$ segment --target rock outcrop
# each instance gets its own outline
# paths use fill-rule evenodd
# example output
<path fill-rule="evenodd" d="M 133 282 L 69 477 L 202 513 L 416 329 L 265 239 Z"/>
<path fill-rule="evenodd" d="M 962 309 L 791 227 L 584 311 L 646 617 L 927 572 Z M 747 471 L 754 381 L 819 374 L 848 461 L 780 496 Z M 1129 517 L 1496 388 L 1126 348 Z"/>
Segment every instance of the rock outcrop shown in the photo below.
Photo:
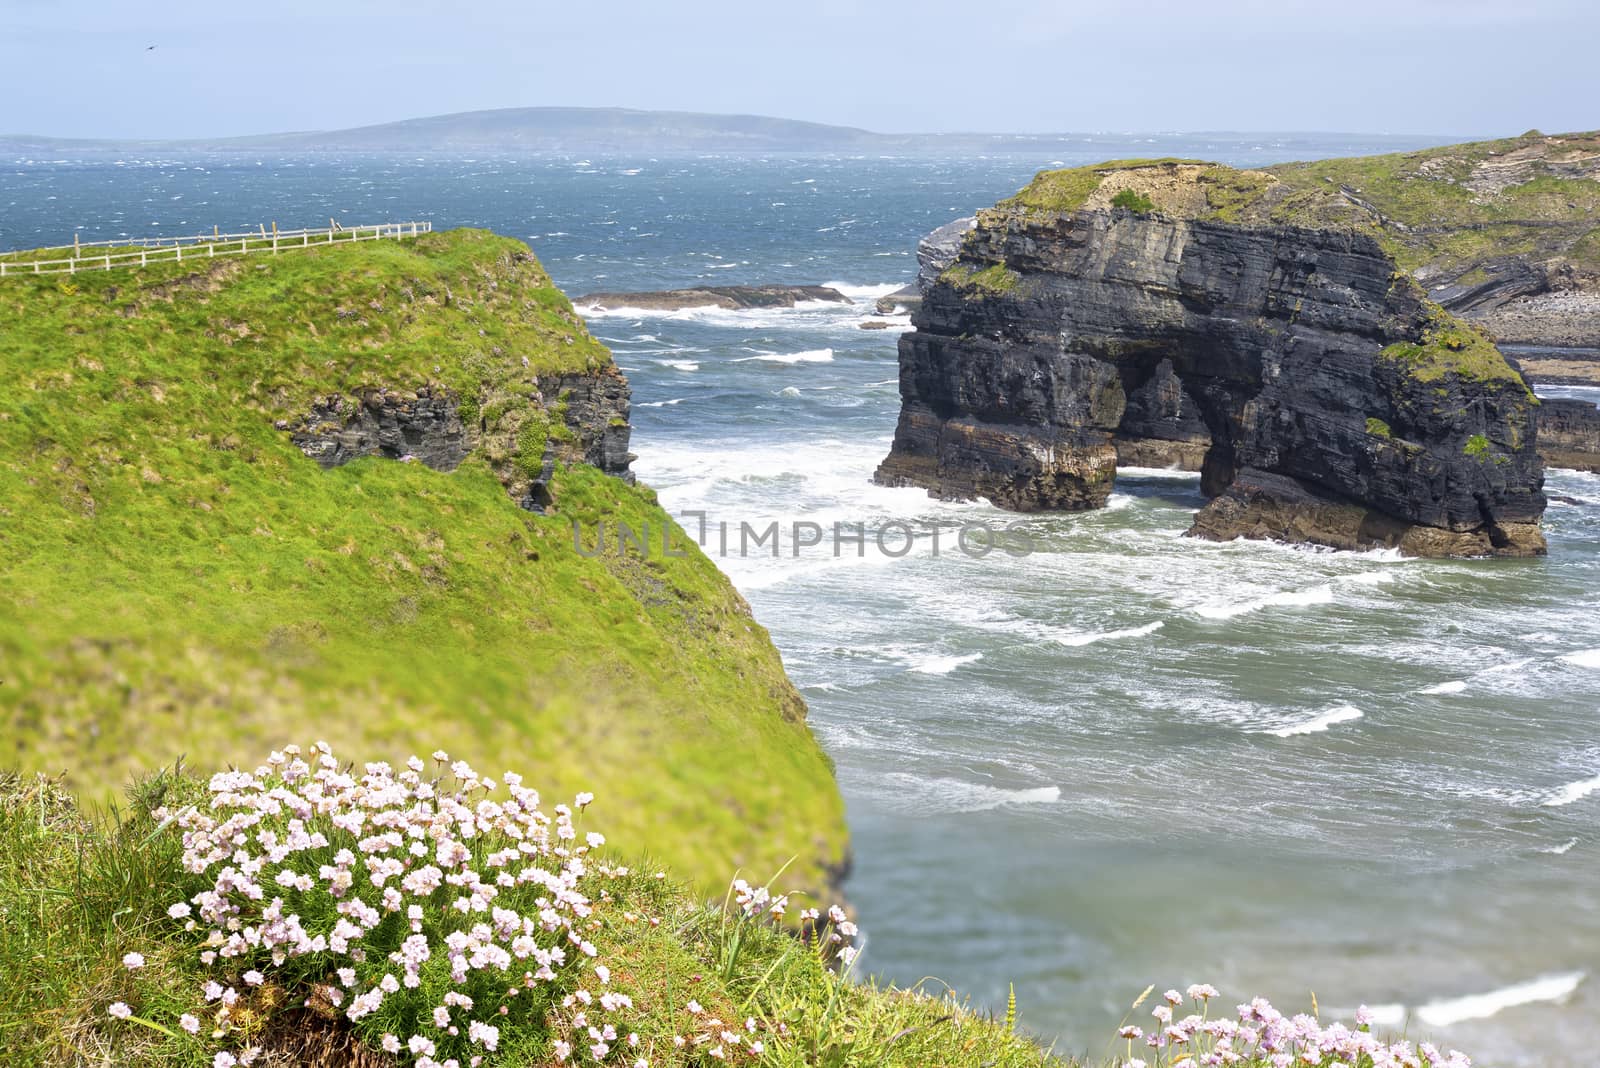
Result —
<path fill-rule="evenodd" d="M 625 292 L 597 292 L 573 298 L 576 307 L 598 309 L 637 308 L 651 310 L 675 310 L 710 307 L 737 310 L 792 307 L 805 302 L 853 303 L 849 297 L 832 288 L 818 285 L 743 285 L 735 286 L 701 287 L 659 291 Z"/>
<path fill-rule="evenodd" d="M 374 456 L 419 463 L 441 471 L 452 471 L 478 446 L 511 495 L 525 508 L 538 511 L 549 503 L 547 487 L 558 460 L 585 463 L 632 483 L 629 415 L 630 387 L 625 377 L 612 365 L 594 371 L 553 375 L 532 379 L 533 391 L 511 403 L 473 403 L 476 418 L 463 421 L 461 399 L 445 387 L 424 386 L 412 392 L 375 387 L 352 399 L 336 393 L 317 399 L 306 417 L 288 430 L 295 446 L 325 469 L 339 466 L 361 457 Z"/>
<path fill-rule="evenodd" d="M 1538 409 L 1538 448 L 1546 464 L 1553 467 L 1595 472 L 1600 472 L 1600 409 L 1590 402 L 1581 400 L 1545 398 Z"/>
<path fill-rule="evenodd" d="M 1418 555 L 1530 555 L 1542 553 L 1542 466 L 1535 447 L 1535 401 L 1525 380 L 1484 335 L 1429 301 L 1372 233 L 1355 226 L 1300 226 L 1240 217 L 1276 181 L 1268 175 L 1182 160 L 1043 173 L 1024 193 L 982 214 L 955 262 L 930 285 L 899 350 L 902 411 L 891 452 L 876 474 L 880 483 L 921 486 L 942 497 L 985 497 L 1014 510 L 1097 508 L 1106 503 L 1118 463 L 1203 454 L 1202 487 L 1213 498 L 1190 533 L 1210 538 L 1267 537 L 1352 549 L 1392 545 Z"/>

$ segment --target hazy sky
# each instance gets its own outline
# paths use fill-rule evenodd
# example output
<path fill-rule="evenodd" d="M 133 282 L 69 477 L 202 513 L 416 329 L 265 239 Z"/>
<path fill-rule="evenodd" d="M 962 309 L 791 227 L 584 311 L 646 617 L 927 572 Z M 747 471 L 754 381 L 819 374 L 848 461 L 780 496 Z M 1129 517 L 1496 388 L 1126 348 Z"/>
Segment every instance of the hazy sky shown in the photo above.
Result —
<path fill-rule="evenodd" d="M 817 0 L 777 4 L 766 0 L 565 0 L 0 0 L 0 133 L 117 137 L 187 137 L 335 128 L 471 109 L 539 105 L 619 106 L 765 114 L 889 131 L 1301 130 L 1481 134 L 1600 128 L 1600 5 L 1590 0 L 1148 0 L 1086 4 L 1068 0 Z"/>

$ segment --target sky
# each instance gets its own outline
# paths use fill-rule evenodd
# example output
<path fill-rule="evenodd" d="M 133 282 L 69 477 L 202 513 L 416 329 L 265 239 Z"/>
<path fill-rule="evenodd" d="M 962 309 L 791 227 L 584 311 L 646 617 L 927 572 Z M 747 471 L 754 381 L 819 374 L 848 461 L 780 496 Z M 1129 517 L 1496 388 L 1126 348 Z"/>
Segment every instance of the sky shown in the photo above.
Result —
<path fill-rule="evenodd" d="M 1592 0 L 1175 0 L 1085 4 L 1072 0 L 815 0 L 784 4 L 755 0 L 565 0 L 0 0 L 0 134 L 125 138 L 190 138 L 338 128 L 475 109 L 529 106 L 613 106 L 772 115 L 893 132 L 1302 131 L 1491 135 L 1600 128 L 1600 6 Z"/>

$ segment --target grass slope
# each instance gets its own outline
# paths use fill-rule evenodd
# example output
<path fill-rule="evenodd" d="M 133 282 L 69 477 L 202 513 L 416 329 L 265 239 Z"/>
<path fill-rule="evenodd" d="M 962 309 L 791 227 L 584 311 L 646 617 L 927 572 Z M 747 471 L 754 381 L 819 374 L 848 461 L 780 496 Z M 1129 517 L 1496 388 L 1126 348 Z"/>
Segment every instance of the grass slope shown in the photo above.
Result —
<path fill-rule="evenodd" d="M 529 406 L 537 374 L 608 370 L 612 363 L 523 244 L 481 232 L 455 231 L 416 238 L 108 273 L 6 280 L 0 295 L 0 765 L 61 773 L 89 797 L 103 797 L 128 776 L 185 755 L 208 766 L 245 759 L 307 734 L 376 756 L 399 757 L 427 741 L 484 764 L 519 763 L 555 791 L 595 790 L 612 801 L 613 824 L 704 890 L 721 884 L 734 867 L 769 873 L 796 855 L 790 880 L 815 887 L 845 855 L 842 801 L 774 647 L 734 589 L 693 545 L 684 559 L 577 554 L 570 523 L 620 519 L 660 531 L 667 520 L 651 494 L 579 464 L 559 468 L 550 516 L 519 510 L 480 454 L 451 474 L 375 458 L 323 472 L 274 425 L 305 413 L 314 397 L 439 383 L 456 391 L 473 422 Z"/>
<path fill-rule="evenodd" d="M 0 1048 L 16 1068 L 114 1064 L 122 1068 L 212 1068 L 218 1005 L 202 998 L 203 983 L 217 974 L 200 963 L 201 938 L 167 917 L 166 908 L 209 882 L 183 871 L 181 835 L 152 817 L 152 809 L 205 802 L 201 781 L 165 770 L 134 785 L 125 813 L 87 813 L 59 783 L 0 774 Z M 725 1063 L 698 1047 L 676 1050 L 671 1038 L 696 1022 L 682 1008 L 692 999 L 740 1033 L 747 1018 L 759 1021 L 768 1048 L 758 1063 L 785 1068 L 817 1065 L 946 1066 L 953 1068 L 1049 1068 L 1062 1065 L 1013 1028 L 978 1014 L 950 994 L 897 991 L 846 981 L 789 935 L 765 923 L 731 927 L 720 908 L 670 878 L 657 878 L 652 860 L 611 881 L 585 932 L 613 973 L 612 988 L 632 995 L 641 1047 L 610 1059 L 625 1066 L 644 1052 L 653 1068 Z M 297 980 L 275 978 L 248 991 L 230 1019 L 232 1049 L 247 1041 L 267 1051 L 257 1068 L 323 1065 L 332 1068 L 381 1068 L 412 1061 L 383 1054 L 323 1001 L 302 1008 L 308 991 L 333 976 L 312 972 Z M 564 1011 L 552 1001 L 547 1019 L 503 1024 L 499 1064 L 552 1066 L 551 1044 Z M 131 1004 L 137 1016 L 166 1029 L 109 1018 L 106 1009 L 114 1000 Z M 176 1025 L 184 1013 L 206 1022 L 193 1037 Z M 128 952 L 143 955 L 144 967 L 131 972 L 120 962 Z M 733 1050 L 726 1063 L 757 1061 Z M 598 807 L 609 831 L 609 807 L 602 796 Z M 409 1035 L 418 1021 L 394 1020 Z"/>

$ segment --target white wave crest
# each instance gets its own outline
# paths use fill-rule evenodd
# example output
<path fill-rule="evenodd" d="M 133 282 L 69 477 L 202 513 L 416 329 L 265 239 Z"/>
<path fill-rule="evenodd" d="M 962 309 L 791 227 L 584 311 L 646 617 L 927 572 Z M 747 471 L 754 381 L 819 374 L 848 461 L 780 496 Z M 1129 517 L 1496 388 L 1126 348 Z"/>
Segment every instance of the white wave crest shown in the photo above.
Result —
<path fill-rule="evenodd" d="M 894 786 L 897 801 L 920 812 L 930 809 L 941 812 L 984 811 L 1015 805 L 1054 804 L 1062 800 L 1059 786 L 1010 789 L 946 778 L 926 778 L 906 773 L 892 773 L 884 779 Z"/>
<path fill-rule="evenodd" d="M 896 282 L 861 285 L 838 281 L 828 281 L 823 283 L 824 287 L 832 289 L 856 301 L 875 300 L 903 288 L 907 282 Z"/>
<path fill-rule="evenodd" d="M 1539 852 L 1552 855 L 1564 855 L 1577 845 L 1579 839 L 1575 838 L 1571 838 L 1562 845 L 1541 848 Z"/>
<path fill-rule="evenodd" d="M 1343 704 L 1309 720 L 1269 731 L 1272 735 L 1283 738 L 1324 732 L 1337 724 L 1361 719 L 1365 714 L 1353 705 Z"/>
<path fill-rule="evenodd" d="M 1441 683 L 1421 689 L 1419 693 L 1425 695 L 1444 695 L 1460 693 L 1467 689 L 1467 682 L 1460 680 L 1454 680 Z"/>
<path fill-rule="evenodd" d="M 946 675 L 963 665 L 974 662 L 982 658 L 982 652 L 964 655 L 952 656 L 930 656 L 912 660 L 908 667 L 908 671 L 936 675 Z"/>
<path fill-rule="evenodd" d="M 1106 632 L 1059 636 L 1053 639 L 1060 644 L 1071 647 L 1080 647 L 1100 642 L 1147 636 L 1164 628 L 1164 622 L 1156 621 L 1144 626 Z"/>
<path fill-rule="evenodd" d="M 684 372 L 694 372 L 699 370 L 700 364 L 694 361 L 680 360 L 667 360 L 662 361 L 663 365 Z"/>
<path fill-rule="evenodd" d="M 796 353 L 761 353 L 754 356 L 740 358 L 730 362 L 742 362 L 759 361 L 789 364 L 821 362 L 831 362 L 834 358 L 833 348 L 827 348 L 816 350 L 809 350 Z"/>
<path fill-rule="evenodd" d="M 1569 783 L 1555 790 L 1542 804 L 1546 807 L 1563 807 L 1577 802 L 1600 790 L 1600 774 L 1592 778 Z"/>
<path fill-rule="evenodd" d="M 1501 988 L 1487 993 L 1434 1001 L 1416 1008 L 1416 1018 L 1430 1027 L 1447 1027 L 1464 1021 L 1489 1018 L 1508 1008 L 1541 1002 L 1563 1002 L 1574 992 L 1586 977 L 1586 972 L 1577 971 L 1546 976 Z"/>
<path fill-rule="evenodd" d="M 1304 590 L 1279 592 L 1253 601 L 1225 603 L 1209 602 L 1196 609 L 1197 614 L 1207 619 L 1226 619 L 1272 607 L 1300 607 L 1333 603 L 1335 598 L 1332 586 L 1323 585 Z"/>
<path fill-rule="evenodd" d="M 639 402 L 634 406 L 642 408 L 657 408 L 681 404 L 686 398 L 675 398 L 671 399 L 648 402 Z"/>
<path fill-rule="evenodd" d="M 1595 669 L 1600 669 L 1600 649 L 1591 649 L 1562 655 L 1560 659 L 1580 667 Z"/>

